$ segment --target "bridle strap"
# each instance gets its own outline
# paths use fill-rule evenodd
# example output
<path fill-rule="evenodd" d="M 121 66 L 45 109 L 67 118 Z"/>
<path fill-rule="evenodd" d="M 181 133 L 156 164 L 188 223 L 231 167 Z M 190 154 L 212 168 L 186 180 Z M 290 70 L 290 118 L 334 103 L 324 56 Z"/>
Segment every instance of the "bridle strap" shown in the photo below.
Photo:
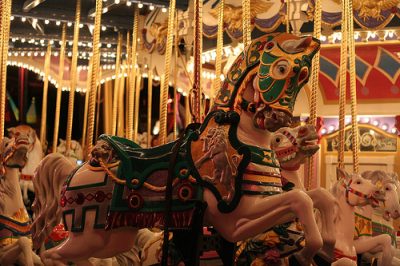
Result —
<path fill-rule="evenodd" d="M 292 144 L 292 145 L 297 146 L 297 142 L 295 137 L 288 131 L 287 130 L 283 130 L 282 133 L 285 137 L 287 137 Z"/>
<path fill-rule="evenodd" d="M 370 196 L 356 190 L 351 187 L 350 186 L 352 182 L 352 180 L 350 180 L 350 181 L 347 185 L 344 180 L 343 185 L 344 189 L 345 187 L 346 192 L 345 197 L 346 195 L 346 201 L 350 206 L 354 207 L 356 205 L 354 205 L 349 202 L 349 194 L 351 193 L 361 198 L 368 199 L 373 199 L 374 201 L 374 198 Z"/>

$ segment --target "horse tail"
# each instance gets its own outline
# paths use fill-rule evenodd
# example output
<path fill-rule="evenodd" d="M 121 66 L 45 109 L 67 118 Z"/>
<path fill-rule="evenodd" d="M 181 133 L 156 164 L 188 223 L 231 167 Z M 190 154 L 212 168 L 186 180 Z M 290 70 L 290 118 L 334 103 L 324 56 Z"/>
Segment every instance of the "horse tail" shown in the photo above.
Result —
<path fill-rule="evenodd" d="M 59 206 L 61 191 L 62 187 L 68 176 L 72 172 L 74 168 L 70 161 L 66 159 L 62 154 L 54 153 L 45 157 L 40 163 L 35 172 L 33 179 L 33 183 L 36 195 L 35 199 L 32 206 L 33 211 L 36 218 L 32 224 L 31 229 L 34 249 L 40 248 L 45 239 L 49 236 L 55 226 L 61 222 L 61 209 Z"/>

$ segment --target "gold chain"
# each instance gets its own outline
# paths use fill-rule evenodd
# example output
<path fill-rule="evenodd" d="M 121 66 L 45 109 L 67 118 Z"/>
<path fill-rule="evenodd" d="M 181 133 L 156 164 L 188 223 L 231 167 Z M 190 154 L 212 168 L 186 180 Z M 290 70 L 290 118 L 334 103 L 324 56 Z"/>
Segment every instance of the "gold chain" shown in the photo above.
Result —
<path fill-rule="evenodd" d="M 51 47 L 50 40 L 48 43 L 44 66 L 44 74 L 43 83 L 44 81 L 43 90 L 43 95 L 42 106 L 41 119 L 40 140 L 42 144 L 43 146 L 46 140 L 46 134 L 47 114 L 48 87 L 49 81 L 49 74 L 51 58 Z"/>
<path fill-rule="evenodd" d="M 243 16 L 243 41 L 244 47 L 247 47 L 251 42 L 251 17 L 250 13 L 251 8 L 250 4 L 250 0 L 242 0 Z"/>
<path fill-rule="evenodd" d="M 99 49 L 100 37 L 101 20 L 102 10 L 102 0 L 96 0 L 95 20 L 93 34 L 92 65 L 92 69 L 90 79 L 90 84 L 88 114 L 87 144 L 87 154 L 89 155 L 93 145 L 94 124 L 95 116 L 95 107 L 98 78 L 100 63 Z"/>
<path fill-rule="evenodd" d="M 319 89 L 319 83 L 320 61 L 320 50 L 314 56 L 312 65 L 311 82 L 312 88 L 311 92 L 310 111 L 310 117 L 309 124 L 316 126 L 317 118 L 317 93 Z M 313 34 L 315 38 L 320 39 L 321 35 L 321 17 L 322 13 L 321 4 L 321 0 L 315 0 L 314 19 L 314 32 Z M 311 156 L 308 161 L 309 162 L 308 167 L 308 176 L 306 188 L 307 190 L 311 189 L 313 178 L 314 180 L 314 161 L 315 157 Z"/>
<path fill-rule="evenodd" d="M 65 54 L 66 42 L 66 23 L 64 23 L 62 27 L 62 31 L 61 44 L 59 58 L 59 67 L 58 72 L 59 70 L 58 84 L 56 100 L 56 106 L 55 115 L 54 130 L 53 135 L 52 152 L 54 153 L 56 152 L 58 140 L 59 130 L 60 115 L 61 101 L 64 74 Z"/>
<path fill-rule="evenodd" d="M 174 18 L 175 14 L 175 10 L 176 0 L 170 0 L 168 20 L 167 39 L 166 49 L 165 54 L 165 68 L 162 81 L 163 80 L 161 89 L 161 93 L 162 99 L 161 97 L 160 114 L 160 145 L 166 143 L 167 137 L 167 114 L 168 96 L 169 82 L 169 78 L 171 67 L 172 48 L 173 44 L 174 26 L 175 20 Z"/>
<path fill-rule="evenodd" d="M 222 73 L 222 61 L 223 43 L 224 21 L 224 0 L 221 0 L 219 4 L 218 15 L 218 22 L 217 43 L 216 52 L 215 67 L 215 71 L 216 77 L 215 77 L 211 92 L 210 99 L 210 106 L 211 108 L 213 101 L 214 103 L 215 92 L 218 91 L 221 85 L 221 79 L 220 77 Z"/>
<path fill-rule="evenodd" d="M 76 86 L 78 77 L 77 74 L 78 47 L 79 35 L 79 26 L 81 14 L 81 0 L 77 0 L 76 5 L 76 10 L 74 30 L 73 43 L 72 51 L 71 72 L 71 79 L 69 96 L 68 109 L 67 127 L 66 134 L 66 154 L 68 154 L 71 145 L 72 133 L 73 120 L 74 106 L 74 99 Z"/>

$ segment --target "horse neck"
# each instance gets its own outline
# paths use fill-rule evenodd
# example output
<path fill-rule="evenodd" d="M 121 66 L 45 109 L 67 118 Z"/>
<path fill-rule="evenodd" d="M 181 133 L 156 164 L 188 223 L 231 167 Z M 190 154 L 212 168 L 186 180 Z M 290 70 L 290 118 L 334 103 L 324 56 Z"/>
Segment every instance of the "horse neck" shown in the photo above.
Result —
<path fill-rule="evenodd" d="M 300 190 L 305 190 L 304 186 L 301 180 L 298 170 L 287 170 L 281 169 L 281 174 L 285 179 L 294 184 L 295 188 L 302 189 Z"/>
<path fill-rule="evenodd" d="M 27 153 L 27 160 L 26 164 L 24 168 L 22 168 L 21 173 L 25 175 L 33 175 L 36 168 L 39 164 L 43 157 L 42 147 L 40 142 L 38 138 L 36 138 L 34 145 L 32 150 Z"/>
<path fill-rule="evenodd" d="M 359 214 L 363 216 L 368 218 L 372 218 L 374 211 L 373 207 L 370 205 L 365 205 L 367 206 L 360 207 L 356 207 L 354 211 Z"/>
<path fill-rule="evenodd" d="M 254 127 L 253 123 L 253 119 L 250 113 L 243 111 L 240 116 L 240 121 L 238 127 L 237 134 L 240 141 L 248 145 L 257 146 L 266 149 L 270 149 L 271 136 L 271 132 L 264 130 L 259 129 Z"/>
<path fill-rule="evenodd" d="M 345 193 L 345 189 L 339 184 L 338 190 L 338 194 L 336 196 L 338 200 L 339 212 L 339 219 L 337 223 L 336 224 L 336 233 L 341 235 L 340 240 L 341 238 L 344 242 L 351 243 L 353 242 L 355 222 L 354 217 L 354 207 L 348 204 L 346 198 Z"/>
<path fill-rule="evenodd" d="M 13 215 L 17 212 L 24 207 L 22 196 L 19 183 L 19 168 L 12 168 L 6 167 L 5 176 L 1 177 L 2 179 L 0 182 L 0 196 L 1 200 L 0 207 L 0 214 L 11 217 Z"/>

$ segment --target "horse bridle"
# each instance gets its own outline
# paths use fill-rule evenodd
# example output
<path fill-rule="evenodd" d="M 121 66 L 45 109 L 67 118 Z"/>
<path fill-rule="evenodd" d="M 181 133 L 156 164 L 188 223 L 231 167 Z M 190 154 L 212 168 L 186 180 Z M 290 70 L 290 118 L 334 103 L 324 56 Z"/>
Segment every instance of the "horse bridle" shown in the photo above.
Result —
<path fill-rule="evenodd" d="M 346 201 L 349 205 L 353 207 L 357 205 L 355 205 L 351 204 L 349 200 L 349 194 L 351 193 L 361 198 L 368 200 L 373 200 L 374 202 L 378 202 L 377 201 L 373 196 L 367 195 L 366 194 L 352 188 L 351 185 L 353 180 L 350 180 L 348 184 L 347 184 L 345 180 L 344 180 L 342 185 L 345 189 L 346 192 L 345 193 Z"/>

